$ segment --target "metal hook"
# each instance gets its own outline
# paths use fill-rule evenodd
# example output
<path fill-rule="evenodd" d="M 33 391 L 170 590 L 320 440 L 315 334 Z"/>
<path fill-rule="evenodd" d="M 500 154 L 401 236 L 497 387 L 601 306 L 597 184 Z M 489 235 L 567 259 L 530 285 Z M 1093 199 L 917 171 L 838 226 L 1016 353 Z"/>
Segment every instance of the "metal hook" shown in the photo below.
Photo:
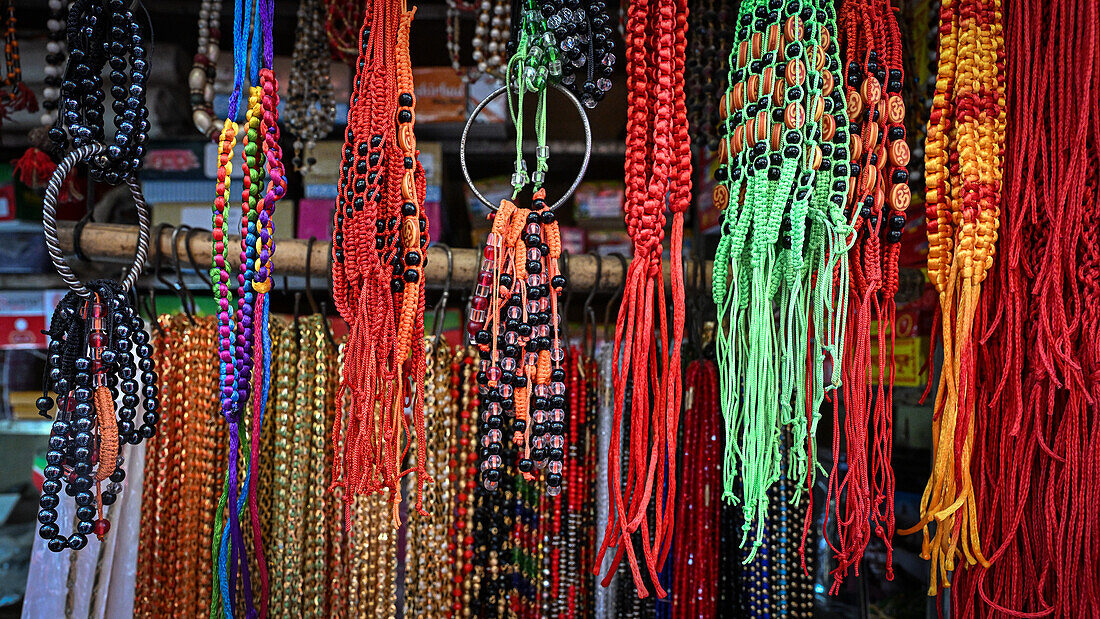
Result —
<path fill-rule="evenodd" d="M 307 242 L 307 246 L 305 264 L 305 291 L 307 299 L 313 313 L 320 313 L 319 307 L 314 297 L 311 282 L 311 276 L 312 254 L 313 246 L 317 240 L 315 236 L 310 236 Z"/>
<path fill-rule="evenodd" d="M 629 268 L 629 264 L 625 256 L 620 253 L 616 252 L 609 255 L 616 258 L 620 261 L 623 280 L 623 286 L 616 291 L 609 301 L 605 309 L 604 320 L 604 339 L 609 342 L 613 342 L 612 331 L 612 324 L 610 317 L 612 309 L 625 294 L 625 285 Z"/>
<path fill-rule="evenodd" d="M 203 271 L 199 266 L 191 247 L 192 236 L 198 233 L 209 231 L 199 228 L 191 228 L 185 237 L 185 250 L 191 267 L 197 277 L 207 285 L 207 289 L 213 287 L 213 280 L 210 274 L 209 270 Z"/>
<path fill-rule="evenodd" d="M 433 309 L 433 324 L 432 328 L 433 336 L 433 346 L 438 346 L 442 336 L 442 331 L 447 303 L 449 299 L 452 281 L 454 264 L 452 249 L 446 243 L 436 243 L 436 247 L 442 247 L 446 253 L 447 263 L 447 269 L 443 291 L 440 298 Z"/>
<path fill-rule="evenodd" d="M 569 347 L 568 326 L 568 309 L 571 303 L 573 294 L 573 287 L 569 285 L 571 278 L 569 267 L 570 256 L 568 250 L 563 248 L 561 254 L 561 273 L 566 279 L 567 285 L 563 302 L 560 308 L 561 318 L 560 326 L 561 338 L 567 348 Z"/>
<path fill-rule="evenodd" d="M 595 346 L 595 342 L 597 335 L 596 320 L 595 313 L 591 306 L 593 300 L 600 287 L 601 279 L 602 281 L 603 255 L 596 253 L 592 253 L 596 260 L 596 272 L 595 279 L 582 307 L 582 350 L 590 357 L 594 355 Z"/>
<path fill-rule="evenodd" d="M 173 266 L 176 273 L 176 281 L 173 287 L 180 300 L 181 306 L 181 310 L 192 325 L 196 324 L 193 314 L 196 306 L 195 300 L 190 291 L 186 286 L 183 279 L 183 270 L 179 257 L 178 236 L 185 228 L 190 230 L 190 226 L 185 225 L 181 225 L 174 230 L 171 238 Z"/>
<path fill-rule="evenodd" d="M 172 287 L 171 283 L 163 278 L 161 272 L 161 264 L 163 260 L 163 253 L 160 240 L 163 231 L 172 225 L 163 222 L 156 225 L 152 233 L 153 250 L 154 252 L 152 262 L 153 274 L 154 280 L 163 284 L 170 288 Z M 158 314 L 156 303 L 156 296 L 155 285 L 150 285 L 150 303 L 152 315 L 152 319 L 155 323 Z"/>

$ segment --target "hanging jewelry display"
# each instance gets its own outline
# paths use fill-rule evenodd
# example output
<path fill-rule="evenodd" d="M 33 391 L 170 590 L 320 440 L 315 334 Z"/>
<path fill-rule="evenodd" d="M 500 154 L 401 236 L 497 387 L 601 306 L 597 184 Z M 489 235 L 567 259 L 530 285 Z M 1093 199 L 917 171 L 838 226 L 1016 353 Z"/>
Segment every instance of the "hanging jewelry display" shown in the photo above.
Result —
<path fill-rule="evenodd" d="M 597 448 L 594 444 L 594 423 L 596 419 L 597 368 L 595 360 L 575 347 L 570 352 L 566 369 L 566 390 L 569 402 L 566 440 L 567 454 L 565 463 L 564 506 L 561 529 L 557 543 L 559 548 L 558 569 L 551 570 L 560 580 L 559 590 L 555 597 L 559 605 L 550 614 L 567 618 L 592 616 L 591 602 L 594 581 L 590 576 L 592 569 L 595 520 L 593 516 L 595 478 L 590 473 L 595 470 Z"/>
<path fill-rule="evenodd" d="M 56 165 L 50 154 L 52 147 L 47 131 L 56 124 L 59 115 L 60 89 L 64 72 L 67 45 L 65 29 L 67 21 L 69 3 L 65 0 L 48 0 L 49 16 L 47 22 L 47 37 L 44 73 L 45 86 L 42 93 L 41 104 L 43 111 L 40 117 L 40 126 L 30 130 L 27 138 L 31 145 L 19 159 L 14 162 L 14 176 L 31 188 L 41 187 L 54 171 Z"/>
<path fill-rule="evenodd" d="M 796 503 L 813 483 L 816 470 L 815 433 L 824 396 L 840 384 L 848 285 L 847 255 L 852 229 L 843 209 L 848 191 L 849 131 L 842 90 L 836 87 L 839 66 L 835 16 L 831 2 L 768 3 L 762 0 L 740 5 L 736 43 L 730 54 L 730 88 L 720 102 L 721 164 L 715 172 L 714 204 L 723 211 L 722 236 L 715 257 L 713 291 L 719 318 L 716 346 L 720 383 L 720 400 L 726 427 L 723 500 L 739 505 L 745 521 L 743 544 L 760 547 L 771 500 L 768 490 L 785 472 L 790 479 L 801 480 L 790 499 Z M 780 449 L 784 435 L 790 436 L 790 449 Z M 750 546 L 746 561 L 757 556 Z"/>
<path fill-rule="evenodd" d="M 559 297 L 567 282 L 559 270 L 561 239 L 555 210 L 571 195 L 584 175 L 591 149 L 591 131 L 581 103 L 557 82 L 562 70 L 554 35 L 548 32 L 547 19 L 531 4 L 525 8 L 520 20 L 516 50 L 509 62 L 506 84 L 488 96 L 473 111 L 461 136 L 460 161 L 466 181 L 475 196 L 491 210 L 492 228 L 486 240 L 467 323 L 467 333 L 478 346 L 481 363 L 478 375 L 479 395 L 488 404 L 482 422 L 488 427 L 481 451 L 482 485 L 490 492 L 497 490 L 503 475 L 502 441 L 508 431 L 519 454 L 516 465 L 525 481 L 534 482 L 537 472 L 545 470 L 546 490 L 552 496 L 560 495 L 565 451 L 565 348 L 560 331 Z M 500 95 L 507 95 L 510 116 L 516 129 L 516 160 L 511 182 L 513 189 L 512 200 L 502 200 L 499 206 L 488 201 L 474 186 L 467 167 L 465 145 L 470 127 L 483 108 Z M 546 141 L 546 96 L 550 86 L 567 95 L 581 116 L 587 147 L 581 169 L 572 186 L 559 201 L 550 206 L 543 188 L 550 154 Z M 530 176 L 522 151 L 524 99 L 528 92 L 536 96 L 536 163 Z M 516 205 L 514 201 L 530 182 L 532 189 L 531 208 Z"/>
<path fill-rule="evenodd" d="M 218 185 L 212 211 L 213 243 L 211 278 L 214 297 L 218 306 L 220 410 L 229 427 L 228 465 L 215 523 L 212 564 L 218 580 L 211 604 L 211 613 L 233 616 L 238 605 L 238 573 L 245 612 L 267 612 L 268 576 L 263 557 L 256 484 L 262 423 L 271 379 L 271 353 L 268 306 L 274 248 L 271 220 L 276 202 L 285 193 L 286 183 L 278 140 L 278 84 L 272 71 L 273 55 L 271 40 L 274 0 L 236 1 L 234 13 L 235 84 L 228 104 L 233 116 L 237 112 L 247 72 L 250 85 L 246 118 L 246 130 L 241 137 L 244 148 L 240 261 L 236 287 L 230 285 L 227 206 L 230 199 L 230 166 L 239 125 L 229 117 L 224 121 L 218 145 Z M 243 445 L 242 425 L 249 426 L 247 450 Z M 259 583 L 258 595 L 253 596 L 253 576 Z M 255 562 L 254 573 L 249 568 L 250 556 Z M 235 297 L 236 311 L 230 311 Z M 247 517 L 249 527 L 241 523 Z"/>
<path fill-rule="evenodd" d="M 691 150 L 684 91 L 687 14 L 686 0 L 663 0 L 654 4 L 632 3 L 627 12 L 626 43 L 628 103 L 625 213 L 627 230 L 633 243 L 633 258 L 626 276 L 624 299 L 618 314 L 615 345 L 623 357 L 613 366 L 616 415 L 611 442 L 611 466 L 607 480 L 612 505 L 596 563 L 599 567 L 608 548 L 616 548 L 612 565 L 604 579 L 605 587 L 625 551 L 639 597 L 648 596 L 633 545 L 634 534 L 640 531 L 645 567 L 658 598 L 667 595 L 656 574 L 668 558 L 675 518 L 674 501 L 667 500 L 662 489 L 667 484 L 668 496 L 676 496 L 676 439 L 682 395 L 680 345 L 684 332 L 685 299 L 682 258 L 684 214 L 691 204 Z M 669 330 L 662 264 L 666 201 L 672 217 L 670 246 L 673 320 Z M 624 475 L 618 460 L 623 446 L 622 415 L 628 410 L 631 417 L 630 455 L 625 491 L 620 485 Z M 657 504 L 653 532 L 645 514 L 651 499 Z M 625 408 L 627 384 L 632 378 L 634 387 L 629 410 Z M 652 450 L 644 447 L 652 439 Z"/>
<path fill-rule="evenodd" d="M 214 142 L 218 141 L 220 134 L 220 128 L 217 122 L 213 107 L 221 35 L 220 26 L 220 17 L 223 0 L 202 0 L 199 10 L 197 45 L 191 70 L 188 77 L 193 124 L 198 131 Z"/>
<path fill-rule="evenodd" d="M 892 579 L 892 538 L 894 531 L 892 444 L 893 347 L 900 238 L 909 202 L 908 173 L 909 150 L 905 140 L 905 104 L 900 94 L 903 79 L 899 30 L 890 3 L 853 0 L 843 3 L 838 21 L 845 42 L 845 107 L 850 121 L 848 213 L 854 223 L 855 237 L 848 259 L 850 274 L 846 331 L 848 339 L 843 362 L 844 415 L 834 414 L 833 453 L 837 455 L 842 435 L 846 452 L 845 459 L 835 457 L 830 477 L 828 503 L 836 518 L 838 540 L 828 540 L 837 556 L 832 592 L 836 592 L 850 567 L 857 568 L 873 533 L 886 544 L 886 578 Z M 873 385 L 871 365 L 872 342 L 878 350 L 877 385 Z M 871 324 L 877 327 L 872 341 Z"/>
<path fill-rule="evenodd" d="M 720 119 L 716 103 L 729 87 L 725 81 L 729 73 L 729 57 L 721 52 L 733 48 L 734 24 L 737 8 L 728 0 L 694 0 L 689 6 L 685 68 L 688 121 L 692 144 L 697 148 L 705 147 L 716 153 L 719 147 L 719 139 L 716 124 Z"/>
<path fill-rule="evenodd" d="M 295 136 L 293 166 L 303 174 L 311 173 L 316 162 L 313 152 L 317 141 L 324 138 L 334 127 L 336 109 L 329 69 L 328 43 L 323 32 L 324 20 L 322 0 L 300 0 L 297 16 L 297 30 L 287 91 L 285 117 L 288 130 Z"/>
<path fill-rule="evenodd" d="M 942 2 L 940 17 L 940 65 L 926 144 L 926 216 L 929 241 L 928 274 L 939 296 L 938 325 L 942 335 L 944 360 L 936 395 L 933 422 L 933 470 L 921 500 L 921 521 L 902 534 L 923 530 L 922 557 L 932 560 L 930 592 L 936 594 L 960 558 L 968 565 L 989 566 L 980 541 L 971 467 L 977 412 L 989 413 L 975 401 L 976 362 L 979 335 L 974 323 L 982 284 L 993 262 L 998 233 L 1003 172 L 1002 162 L 1006 126 L 1003 15 L 1000 1 L 963 0 Z"/>
<path fill-rule="evenodd" d="M 359 55 L 349 111 L 334 220 L 332 277 L 334 303 L 351 330 L 341 374 L 342 391 L 348 395 L 348 406 L 333 428 L 333 438 L 341 446 L 332 469 L 332 486 L 342 488 L 349 515 L 355 496 L 389 492 L 394 527 L 400 523 L 401 478 L 415 473 L 415 510 L 423 515 L 427 436 L 424 417 L 424 377 L 426 364 L 423 347 L 424 271 L 429 235 L 423 205 L 426 184 L 414 133 L 415 100 L 409 51 L 409 33 L 415 9 L 407 10 L 404 0 L 376 0 L 365 15 L 360 34 Z M 415 455 L 408 470 L 403 465 L 415 437 Z M 408 425 L 404 411 L 407 402 L 412 412 L 412 429 Z"/>
<path fill-rule="evenodd" d="M 133 263 L 120 282 L 97 280 L 85 285 L 78 280 L 64 260 L 57 236 L 56 210 L 61 186 L 74 166 L 105 153 L 103 145 L 91 144 L 76 148 L 62 159 L 48 184 L 43 205 L 43 220 L 47 249 L 56 270 L 70 290 L 58 305 L 50 322 L 43 394 L 35 403 L 40 415 L 47 418 L 54 410 L 38 517 L 40 536 L 48 541 L 49 551 L 78 550 L 87 545 L 87 536 L 94 533 L 101 541 L 111 525 L 103 516 L 103 506 L 113 504 L 121 490 L 123 447 L 155 436 L 159 420 L 157 379 L 148 335 L 144 330 L 144 323 L 134 309 L 129 293 L 144 265 L 149 239 L 149 212 L 136 180 L 126 179 L 138 211 L 139 225 L 138 245 Z M 56 517 L 62 488 L 77 503 L 75 530 L 66 537 Z M 139 405 L 144 412 L 140 425 L 134 423 Z"/>
<path fill-rule="evenodd" d="M 142 492 L 143 516 L 140 529 L 134 615 L 140 617 L 179 616 L 207 606 L 212 592 L 212 574 L 209 568 L 211 547 L 208 542 L 212 533 L 218 480 L 222 466 L 217 456 L 224 445 L 225 431 L 216 414 L 217 391 L 215 342 L 216 326 L 214 317 L 162 316 L 158 318 L 153 340 L 154 358 L 158 365 L 164 430 L 150 440 L 146 453 Z"/>

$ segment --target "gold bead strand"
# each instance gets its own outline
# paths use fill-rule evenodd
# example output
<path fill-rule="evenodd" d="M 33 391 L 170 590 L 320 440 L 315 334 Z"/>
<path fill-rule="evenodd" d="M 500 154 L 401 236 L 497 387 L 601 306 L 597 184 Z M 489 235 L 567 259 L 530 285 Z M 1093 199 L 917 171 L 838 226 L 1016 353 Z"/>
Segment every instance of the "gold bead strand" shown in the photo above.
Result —
<path fill-rule="evenodd" d="M 321 325 L 322 316 L 312 315 L 302 320 L 302 328 L 310 345 L 309 353 L 312 358 L 309 374 L 301 377 L 310 384 L 310 395 L 307 461 L 308 511 L 309 516 L 306 520 L 306 539 L 303 572 L 305 576 L 303 607 L 303 615 L 309 617 L 323 617 L 325 610 L 323 592 L 325 585 L 326 520 L 325 499 L 326 473 L 325 450 L 326 445 L 327 361 L 325 350 L 327 346 Z"/>

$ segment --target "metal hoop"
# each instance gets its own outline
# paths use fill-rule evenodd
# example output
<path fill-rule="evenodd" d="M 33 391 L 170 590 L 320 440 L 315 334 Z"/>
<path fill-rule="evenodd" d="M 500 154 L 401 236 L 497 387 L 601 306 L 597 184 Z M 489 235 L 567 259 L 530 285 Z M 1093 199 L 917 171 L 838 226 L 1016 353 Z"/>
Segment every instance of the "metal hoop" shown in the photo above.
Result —
<path fill-rule="evenodd" d="M 475 119 L 488 104 L 509 90 L 509 85 L 505 84 L 490 94 L 475 107 L 467 121 L 462 132 L 459 145 L 460 165 L 465 181 L 478 200 L 492 211 L 496 211 L 500 206 L 492 203 L 475 187 L 468 169 L 466 159 L 466 145 L 469 131 Z M 592 138 L 590 124 L 582 104 L 573 93 L 559 84 L 551 82 L 550 86 L 562 93 L 570 100 L 581 118 L 585 137 L 585 151 L 583 160 L 576 178 L 564 195 L 550 207 L 550 211 L 555 211 L 575 192 L 585 175 L 592 151 Z"/>
<path fill-rule="evenodd" d="M 107 148 L 100 144 L 89 144 L 77 148 L 67 154 L 58 165 L 48 183 L 43 204 L 43 224 L 47 248 L 54 267 L 68 287 L 82 297 L 88 297 L 92 294 L 79 280 L 65 261 L 61 249 L 57 233 L 56 209 L 63 183 L 70 172 L 77 164 L 104 152 Z M 129 187 L 138 213 L 139 224 L 137 249 L 133 263 L 120 282 L 125 292 L 131 290 L 145 265 L 150 237 L 150 215 L 140 185 L 132 176 L 124 180 Z"/>

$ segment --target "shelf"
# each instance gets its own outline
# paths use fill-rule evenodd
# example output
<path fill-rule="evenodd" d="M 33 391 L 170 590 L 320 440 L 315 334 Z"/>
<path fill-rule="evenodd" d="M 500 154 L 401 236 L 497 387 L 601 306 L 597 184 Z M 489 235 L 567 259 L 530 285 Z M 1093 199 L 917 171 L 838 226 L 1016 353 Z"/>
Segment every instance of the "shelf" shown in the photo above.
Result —
<path fill-rule="evenodd" d="M 49 436 L 52 425 L 52 421 L 47 419 L 8 419 L 4 420 L 0 420 L 0 436 Z"/>

